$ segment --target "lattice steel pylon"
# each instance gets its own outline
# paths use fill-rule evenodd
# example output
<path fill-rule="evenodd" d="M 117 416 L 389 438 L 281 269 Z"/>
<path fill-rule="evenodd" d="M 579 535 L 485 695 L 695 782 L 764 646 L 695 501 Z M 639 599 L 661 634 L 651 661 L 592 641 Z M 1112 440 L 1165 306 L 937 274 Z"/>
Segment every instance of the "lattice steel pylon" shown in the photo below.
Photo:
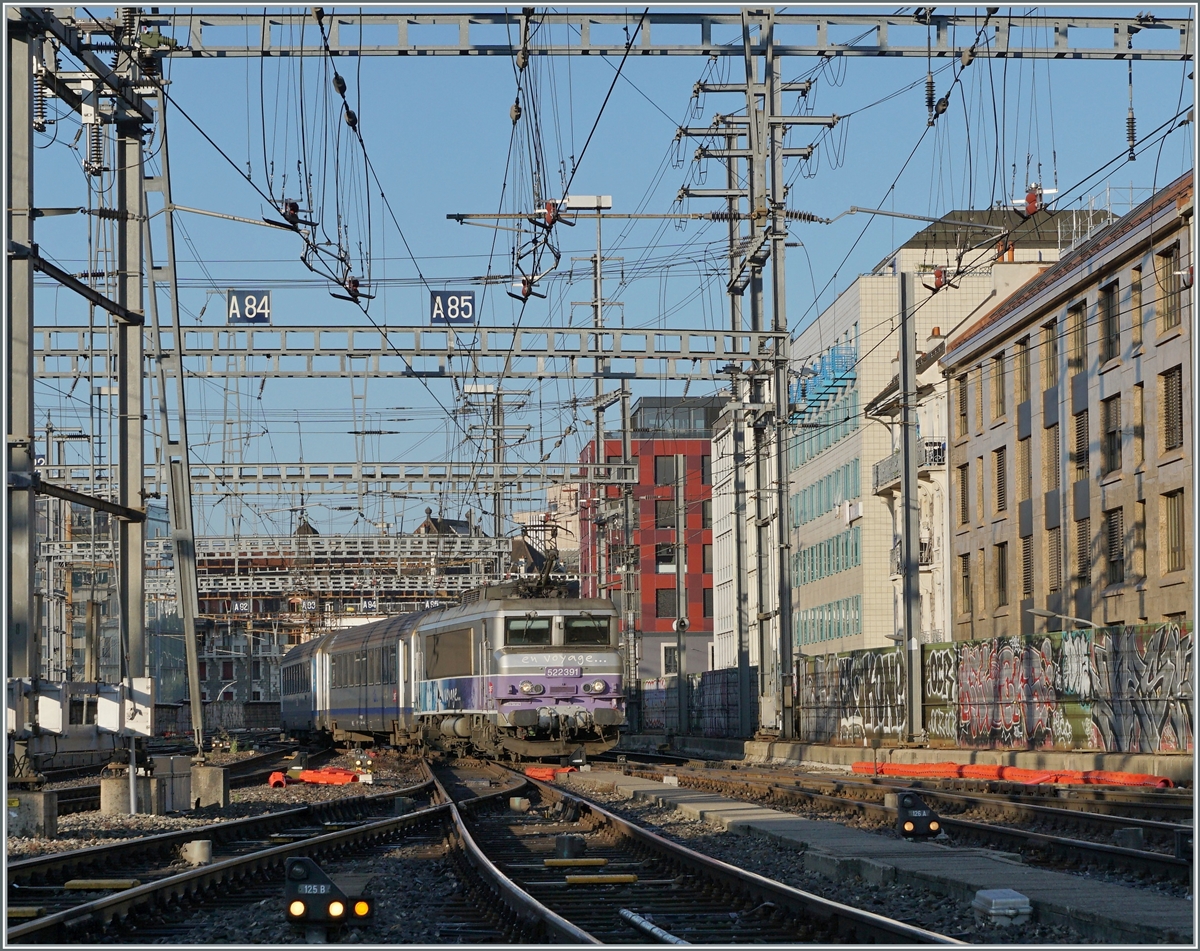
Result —
<path fill-rule="evenodd" d="M 183 337 L 179 311 L 166 111 L 166 95 L 154 95 L 160 141 L 160 173 L 156 176 L 142 175 L 143 203 L 149 216 L 151 195 L 158 195 L 162 204 L 160 217 L 164 233 L 164 261 L 158 265 L 155 260 L 151 226 L 144 228 L 144 254 L 153 350 L 156 360 L 157 404 L 161 458 L 159 470 L 166 469 L 170 527 L 177 584 L 176 594 L 180 619 L 184 628 L 189 696 L 198 754 L 203 755 L 203 714 L 198 667 L 198 647 L 195 634 L 199 610 L 195 558 L 195 547 L 184 377 L 181 355 Z M 166 294 L 165 316 L 160 306 L 159 293 Z"/>

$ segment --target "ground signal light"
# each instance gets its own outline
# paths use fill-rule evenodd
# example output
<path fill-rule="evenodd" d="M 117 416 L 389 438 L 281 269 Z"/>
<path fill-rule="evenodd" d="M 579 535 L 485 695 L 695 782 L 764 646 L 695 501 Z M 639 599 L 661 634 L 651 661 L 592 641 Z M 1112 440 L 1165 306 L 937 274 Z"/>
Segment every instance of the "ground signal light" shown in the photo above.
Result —
<path fill-rule="evenodd" d="M 307 926 L 334 926 L 350 918 L 363 919 L 373 916 L 373 903 L 359 892 L 362 886 L 351 879 L 328 876 L 313 860 L 305 857 L 287 858 L 285 865 L 285 903 L 288 921 Z"/>
<path fill-rule="evenodd" d="M 936 813 L 925 804 L 916 794 L 909 792 L 901 792 L 898 797 L 897 831 L 905 838 L 923 838 L 937 836 L 941 831 L 941 823 Z"/>

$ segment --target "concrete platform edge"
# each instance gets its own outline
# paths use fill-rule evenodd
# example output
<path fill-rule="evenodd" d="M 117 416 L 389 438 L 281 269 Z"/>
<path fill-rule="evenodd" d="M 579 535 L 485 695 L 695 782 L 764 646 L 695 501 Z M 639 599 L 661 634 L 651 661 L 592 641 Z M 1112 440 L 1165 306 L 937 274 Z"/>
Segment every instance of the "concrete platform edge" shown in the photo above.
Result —
<path fill-rule="evenodd" d="M 1011 766 L 1030 769 L 1105 770 L 1165 776 L 1175 783 L 1192 783 L 1194 776 L 1194 757 L 1192 753 L 1116 753 L 1044 750 L 1033 751 L 947 748 L 856 747 L 774 741 L 743 740 L 652 734 L 630 734 L 622 737 L 619 750 L 656 752 L 665 748 L 672 752 L 760 763 L 794 764 L 805 761 L 847 766 L 859 761 L 902 764 L 941 762 Z"/>

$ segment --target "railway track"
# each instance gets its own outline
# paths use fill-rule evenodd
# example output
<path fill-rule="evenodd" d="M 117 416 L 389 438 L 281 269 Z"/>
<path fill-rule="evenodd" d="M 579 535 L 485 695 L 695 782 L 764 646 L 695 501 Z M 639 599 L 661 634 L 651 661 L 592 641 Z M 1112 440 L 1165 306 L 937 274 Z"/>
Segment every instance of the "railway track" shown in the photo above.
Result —
<path fill-rule="evenodd" d="M 228 918 L 229 910 L 257 904 L 255 913 L 282 919 L 283 865 L 288 857 L 301 855 L 352 871 L 364 861 L 394 854 L 398 846 L 443 857 L 459 883 L 437 911 L 439 941 L 526 943 L 641 943 L 668 924 L 699 939 L 733 941 L 775 936 L 785 940 L 958 943 L 944 936 L 809 895 L 694 853 L 629 824 L 573 796 L 497 767 L 467 764 L 443 772 L 423 785 L 366 799 L 344 800 L 271 815 L 70 853 L 53 854 L 9 864 L 9 943 L 169 942 L 185 934 L 197 911 Z M 596 842 L 593 858 L 603 851 L 639 865 L 640 885 L 588 886 L 583 892 L 534 882 L 545 877 L 543 864 L 524 870 L 504 844 L 550 846 L 561 829 L 575 830 Z M 98 871 L 143 879 L 111 894 L 76 893 L 80 899 L 61 899 L 66 881 Z M 204 837 L 214 840 L 214 862 L 206 867 L 179 869 L 172 860 L 182 842 Z M 376 817 L 366 814 L 366 804 L 418 791 L 427 804 L 403 816 Z M 538 803 L 528 815 L 510 811 L 509 799 L 518 791 Z M 39 918 L 13 920 L 12 909 L 30 908 L 34 898 L 42 905 Z M 342 810 L 336 827 L 313 821 L 321 809 Z M 730 906 L 724 922 L 710 913 L 717 899 Z M 511 825 L 537 830 L 533 836 L 513 834 Z M 296 825 L 271 833 L 270 821 Z M 652 886 L 654 875 L 671 880 L 665 887 Z M 610 911 L 596 920 L 598 906 Z M 345 816 L 352 803 L 359 813 Z"/>
<path fill-rule="evenodd" d="M 15 916 L 30 915 L 34 920 L 8 928 L 8 941 L 75 942 L 102 939 L 110 923 L 134 913 L 204 897 L 219 898 L 220 885 L 240 881 L 253 887 L 255 874 L 263 868 L 263 856 L 302 854 L 309 843 L 328 843 L 355 832 L 391 822 L 379 813 L 392 813 L 397 795 L 428 803 L 438 795 L 430 777 L 423 782 L 377 795 L 338 799 L 182 831 L 147 836 L 79 850 L 47 854 L 7 864 L 7 901 L 10 926 Z M 191 870 L 180 857 L 180 848 L 190 841 L 208 839 L 212 844 L 212 864 Z M 250 900 L 252 893 L 238 889 L 239 899 Z"/>
<path fill-rule="evenodd" d="M 956 793 L 921 787 L 917 791 L 939 814 L 945 834 L 961 842 L 1020 852 L 1027 860 L 1065 867 L 1103 867 L 1128 870 L 1147 877 L 1182 882 L 1191 882 L 1192 826 L 1073 808 L 1052 807 L 996 794 Z M 789 807 L 812 805 L 863 817 L 877 825 L 894 827 L 898 809 L 884 801 L 887 794 L 913 788 L 910 784 L 865 782 L 855 779 L 786 775 L 678 766 L 670 771 L 682 785 L 708 790 L 736 799 L 773 802 Z M 1137 829 L 1146 843 L 1159 849 L 1133 848 L 1077 837 L 1086 834 L 1110 837 L 1122 829 Z M 625 765 L 630 774 L 656 780 L 667 774 L 661 767 Z M 980 820 L 996 817 L 1014 825 Z M 964 818 L 966 812 L 981 818 Z"/>
<path fill-rule="evenodd" d="M 671 842 L 553 786 L 531 781 L 534 819 L 516 813 L 494 799 L 460 803 L 468 830 L 480 849 L 517 886 L 596 943 L 644 943 L 650 940 L 683 943 L 799 942 L 806 943 L 960 943 L 941 935 L 815 896 L 721 862 Z M 584 855 L 556 865 L 556 846 L 572 841 L 561 836 L 578 836 L 585 849 Z"/>
<path fill-rule="evenodd" d="M 225 766 L 229 773 L 231 788 L 240 788 L 263 784 L 272 772 L 287 767 L 285 758 L 296 750 L 296 746 L 288 746 L 230 763 Z M 58 797 L 57 815 L 61 816 L 81 812 L 100 809 L 101 788 L 100 783 L 93 783 L 57 789 Z M 316 765 L 334 754 L 332 749 L 314 751 L 309 754 L 309 764 Z M 90 775 L 94 775 L 96 768 L 92 766 Z"/>

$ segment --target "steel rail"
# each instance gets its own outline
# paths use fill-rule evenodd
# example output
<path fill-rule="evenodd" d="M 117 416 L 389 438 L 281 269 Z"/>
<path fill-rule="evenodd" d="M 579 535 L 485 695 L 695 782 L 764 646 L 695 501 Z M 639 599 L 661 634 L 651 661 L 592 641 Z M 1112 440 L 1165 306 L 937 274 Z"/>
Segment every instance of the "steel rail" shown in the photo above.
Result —
<path fill-rule="evenodd" d="M 470 834 L 458 808 L 468 802 L 473 807 L 510 794 L 529 782 L 525 777 L 520 777 L 522 782 L 500 791 L 476 797 L 463 803 L 455 803 L 435 777 L 434 783 L 446 798 L 459 840 L 469 861 L 477 872 L 489 880 L 499 891 L 501 898 L 518 916 L 531 923 L 544 925 L 548 933 L 555 941 L 583 944 L 598 944 L 603 943 L 557 914 L 522 889 L 489 860 Z"/>
<path fill-rule="evenodd" d="M 634 840 L 667 858 L 699 870 L 707 876 L 739 891 L 747 891 L 763 901 L 772 901 L 824 922 L 835 921 L 839 934 L 860 943 L 887 943 L 904 942 L 960 945 L 966 942 L 814 895 L 699 853 L 626 821 L 596 804 L 552 785 L 531 779 L 531 783 L 549 797 L 570 799 L 599 817 L 627 838 Z"/>
<path fill-rule="evenodd" d="M 371 796 L 347 797 L 214 824 L 135 838 L 82 849 L 49 853 L 6 863 L 7 882 L 10 887 L 28 881 L 43 881 L 60 877 L 91 866 L 110 867 L 153 853 L 169 852 L 196 838 L 211 838 L 217 843 L 233 840 L 248 833 L 269 834 L 275 826 L 307 817 L 323 822 L 323 813 L 345 813 L 387 799 L 414 793 L 429 786 L 431 781 L 426 781 Z"/>

